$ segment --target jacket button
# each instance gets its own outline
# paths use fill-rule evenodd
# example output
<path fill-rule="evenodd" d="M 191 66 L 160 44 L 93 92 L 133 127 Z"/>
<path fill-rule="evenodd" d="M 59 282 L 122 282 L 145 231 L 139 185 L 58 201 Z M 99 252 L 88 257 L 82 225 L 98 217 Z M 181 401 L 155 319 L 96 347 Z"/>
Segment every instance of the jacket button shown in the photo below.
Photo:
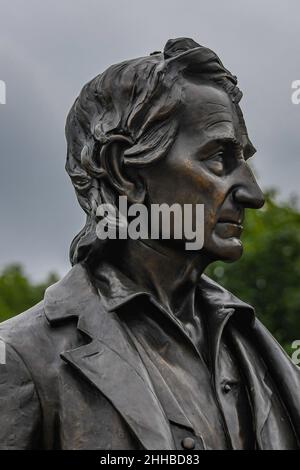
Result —
<path fill-rule="evenodd" d="M 183 439 L 181 443 L 183 448 L 191 450 L 195 448 L 195 441 L 194 439 L 190 437 L 187 437 Z"/>

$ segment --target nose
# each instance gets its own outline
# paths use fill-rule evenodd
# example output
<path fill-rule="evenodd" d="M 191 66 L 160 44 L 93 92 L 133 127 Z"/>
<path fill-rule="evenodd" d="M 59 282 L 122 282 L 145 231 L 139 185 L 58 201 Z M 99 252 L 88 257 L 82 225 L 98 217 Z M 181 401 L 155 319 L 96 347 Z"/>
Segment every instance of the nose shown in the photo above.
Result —
<path fill-rule="evenodd" d="M 240 183 L 235 188 L 233 192 L 233 196 L 235 201 L 246 208 L 260 209 L 264 204 L 265 200 L 262 192 L 249 166 L 245 163 L 242 170 L 240 174 Z"/>

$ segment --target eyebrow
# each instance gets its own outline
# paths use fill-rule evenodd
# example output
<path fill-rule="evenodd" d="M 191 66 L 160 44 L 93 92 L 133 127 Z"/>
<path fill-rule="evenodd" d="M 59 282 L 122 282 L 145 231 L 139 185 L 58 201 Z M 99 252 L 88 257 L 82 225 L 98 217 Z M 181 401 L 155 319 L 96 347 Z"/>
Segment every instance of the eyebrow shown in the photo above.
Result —
<path fill-rule="evenodd" d="M 200 151 L 204 151 L 208 149 L 209 147 L 221 145 L 225 143 L 231 143 L 236 145 L 238 143 L 237 139 L 231 136 L 217 135 L 213 136 L 212 136 L 204 142 L 200 144 L 199 149 Z"/>
<path fill-rule="evenodd" d="M 216 146 L 229 143 L 236 145 L 243 149 L 243 152 L 245 160 L 247 160 L 253 156 L 256 152 L 256 150 L 249 140 L 242 148 L 241 144 L 235 137 L 229 136 L 220 135 L 216 135 L 211 137 L 206 141 L 200 145 L 198 151 L 204 151 L 209 149 L 209 147 Z"/>
<path fill-rule="evenodd" d="M 249 139 L 248 140 L 248 141 L 244 147 L 243 153 L 244 151 L 245 160 L 247 160 L 254 156 L 256 152 L 256 148 L 253 145 Z"/>

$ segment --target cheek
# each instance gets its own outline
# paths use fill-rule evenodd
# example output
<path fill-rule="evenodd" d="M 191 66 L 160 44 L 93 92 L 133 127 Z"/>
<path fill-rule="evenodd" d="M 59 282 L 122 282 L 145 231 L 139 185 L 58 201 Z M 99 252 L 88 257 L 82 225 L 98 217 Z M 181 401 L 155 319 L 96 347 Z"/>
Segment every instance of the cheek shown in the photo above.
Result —
<path fill-rule="evenodd" d="M 188 189 L 188 195 L 184 203 L 190 202 L 193 203 L 204 204 L 205 224 L 205 231 L 208 237 L 210 233 L 211 233 L 215 226 L 218 218 L 220 209 L 222 206 L 226 197 L 228 186 L 225 179 L 219 177 L 208 170 L 204 163 L 187 162 L 185 166 L 181 170 L 184 175 Z"/>
<path fill-rule="evenodd" d="M 170 179 L 173 190 L 174 197 L 178 197 L 178 202 L 182 204 L 186 203 L 196 204 L 207 203 L 212 198 L 214 193 L 213 188 L 213 182 L 202 168 L 199 163 L 195 163 L 188 159 L 181 161 L 179 165 L 174 166 L 170 172 Z"/>
<path fill-rule="evenodd" d="M 211 172 L 207 168 L 204 163 L 187 161 L 185 165 L 182 167 L 181 172 L 183 179 L 186 183 L 187 192 L 193 203 L 201 203 L 207 205 L 209 210 L 214 210 L 221 205 L 224 199 L 226 191 L 222 179 Z"/>
<path fill-rule="evenodd" d="M 188 159 L 184 159 L 177 164 L 169 165 L 165 167 L 162 165 L 160 169 L 156 168 L 151 175 L 148 186 L 148 191 L 150 198 L 153 203 L 166 203 L 170 205 L 177 203 L 181 205 L 186 204 L 204 204 L 205 216 L 205 224 L 210 225 L 214 224 L 216 214 L 224 199 L 224 189 L 220 178 L 210 172 L 203 163 L 192 161 Z"/>

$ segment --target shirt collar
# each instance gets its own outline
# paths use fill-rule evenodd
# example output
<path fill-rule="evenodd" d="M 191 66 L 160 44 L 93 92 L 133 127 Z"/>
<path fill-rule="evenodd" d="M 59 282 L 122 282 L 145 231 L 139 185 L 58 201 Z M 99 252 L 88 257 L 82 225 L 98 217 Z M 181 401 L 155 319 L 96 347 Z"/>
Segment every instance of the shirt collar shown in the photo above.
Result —
<path fill-rule="evenodd" d="M 98 269 L 98 273 L 95 283 L 102 301 L 107 311 L 115 311 L 135 298 L 141 296 L 151 297 L 151 292 L 142 288 L 135 283 L 127 276 L 121 272 L 118 268 L 111 264 L 103 261 L 100 268 Z"/>
<path fill-rule="evenodd" d="M 136 298 L 142 296 L 146 297 L 157 306 L 158 302 L 149 291 L 143 288 L 135 283 L 112 264 L 103 261 L 99 270 L 100 273 L 95 282 L 100 296 L 105 306 L 108 311 L 116 311 Z M 234 309 L 235 317 L 244 324 L 250 325 L 254 322 L 255 314 L 253 307 L 239 299 L 230 292 L 211 279 L 207 275 L 202 275 L 197 287 L 209 312 L 220 319 L 221 321 L 228 309 Z"/>

